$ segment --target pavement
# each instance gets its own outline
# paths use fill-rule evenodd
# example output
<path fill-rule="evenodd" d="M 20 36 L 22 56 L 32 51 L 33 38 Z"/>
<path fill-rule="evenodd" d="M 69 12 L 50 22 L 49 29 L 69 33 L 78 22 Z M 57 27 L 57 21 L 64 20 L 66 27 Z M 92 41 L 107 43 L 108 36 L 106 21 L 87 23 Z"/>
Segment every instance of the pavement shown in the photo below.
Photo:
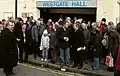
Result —
<path fill-rule="evenodd" d="M 84 65 L 82 69 L 73 68 L 69 67 L 65 67 L 67 72 L 76 73 L 82 74 L 88 76 L 114 76 L 114 73 L 113 72 L 109 72 L 105 69 L 108 67 L 102 64 L 100 64 L 100 70 L 98 71 L 93 71 L 90 65 L 93 63 L 89 63 L 85 64 L 84 62 Z M 48 62 L 44 62 L 40 60 L 40 57 L 37 57 L 35 60 L 32 54 L 31 56 L 30 54 L 29 59 L 29 63 L 34 65 L 41 66 L 48 68 L 50 68 L 54 70 L 60 70 L 61 69 L 59 64 L 52 64 Z"/>
<path fill-rule="evenodd" d="M 17 75 L 13 75 L 16 76 L 86 76 L 81 74 L 76 74 L 68 72 L 64 72 L 64 73 L 60 71 L 55 70 L 42 67 L 36 66 L 29 64 L 18 64 L 18 66 L 14 68 L 13 72 Z M 0 69 L 0 76 L 5 76 L 4 71 L 3 73 L 3 69 Z"/>

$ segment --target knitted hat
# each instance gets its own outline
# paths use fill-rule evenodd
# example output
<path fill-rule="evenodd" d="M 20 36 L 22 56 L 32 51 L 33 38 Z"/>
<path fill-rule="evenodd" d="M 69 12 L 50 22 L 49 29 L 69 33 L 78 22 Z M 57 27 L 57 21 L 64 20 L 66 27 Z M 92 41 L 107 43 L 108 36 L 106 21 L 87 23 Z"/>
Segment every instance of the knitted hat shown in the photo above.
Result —
<path fill-rule="evenodd" d="M 106 22 L 106 19 L 104 18 L 100 21 L 102 21 Z"/>

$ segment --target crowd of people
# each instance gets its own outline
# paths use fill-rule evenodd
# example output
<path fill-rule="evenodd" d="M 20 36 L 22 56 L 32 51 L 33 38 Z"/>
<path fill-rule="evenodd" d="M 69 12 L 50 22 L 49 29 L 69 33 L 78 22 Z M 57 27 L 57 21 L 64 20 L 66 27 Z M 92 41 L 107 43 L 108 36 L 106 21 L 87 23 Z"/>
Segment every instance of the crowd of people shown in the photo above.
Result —
<path fill-rule="evenodd" d="M 54 22 L 50 18 L 47 23 L 44 23 L 44 19 L 42 18 L 37 19 L 39 20 L 35 20 L 33 16 L 29 17 L 27 17 L 27 21 L 22 20 L 24 19 L 18 18 L 14 19 L 11 17 L 7 20 L 3 19 L 0 23 L 0 48 L 1 46 L 0 55 L 0 66 L 5 69 L 4 70 L 6 76 L 11 76 L 15 74 L 12 71 L 13 67 L 17 66 L 17 61 L 19 61 L 19 63 L 26 63 L 28 62 L 28 58 L 30 54 L 34 54 L 34 58 L 35 60 L 38 56 L 42 61 L 48 62 L 48 61 L 53 64 L 58 63 L 60 63 L 61 67 L 61 69 L 65 69 L 64 66 L 68 66 L 69 67 L 81 69 L 83 67 L 83 63 L 89 61 L 93 62 L 92 68 L 96 71 L 100 69 L 100 60 L 101 62 L 104 58 L 104 65 L 106 61 L 106 56 L 110 55 L 113 59 L 113 65 L 115 66 L 108 66 L 108 71 L 113 71 L 115 68 L 115 74 L 116 76 L 120 75 L 120 69 L 117 68 L 120 66 L 119 61 L 120 57 L 119 56 L 120 52 L 119 54 L 120 34 L 120 23 L 119 23 L 115 26 L 113 22 L 106 23 L 106 19 L 104 18 L 99 22 L 95 22 L 91 23 L 89 20 L 87 23 L 81 18 L 76 17 L 72 20 L 69 16 L 65 19 L 60 18 L 58 21 Z"/>

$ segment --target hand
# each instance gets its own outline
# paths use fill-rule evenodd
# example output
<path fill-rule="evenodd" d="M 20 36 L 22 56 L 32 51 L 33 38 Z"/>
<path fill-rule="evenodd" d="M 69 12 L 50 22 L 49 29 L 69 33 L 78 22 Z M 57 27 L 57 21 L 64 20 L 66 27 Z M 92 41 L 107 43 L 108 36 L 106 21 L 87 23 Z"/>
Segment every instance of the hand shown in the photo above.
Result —
<path fill-rule="evenodd" d="M 20 41 L 20 39 L 17 39 L 17 41 Z"/>
<path fill-rule="evenodd" d="M 43 50 L 43 47 L 39 47 L 40 50 Z"/>
<path fill-rule="evenodd" d="M 66 42 L 70 40 L 69 39 L 68 37 L 64 37 L 64 39 Z"/>
<path fill-rule="evenodd" d="M 79 51 L 82 49 L 82 48 L 81 47 L 76 50 Z"/>
<path fill-rule="evenodd" d="M 83 50 L 87 49 L 86 48 L 85 45 L 82 49 Z"/>

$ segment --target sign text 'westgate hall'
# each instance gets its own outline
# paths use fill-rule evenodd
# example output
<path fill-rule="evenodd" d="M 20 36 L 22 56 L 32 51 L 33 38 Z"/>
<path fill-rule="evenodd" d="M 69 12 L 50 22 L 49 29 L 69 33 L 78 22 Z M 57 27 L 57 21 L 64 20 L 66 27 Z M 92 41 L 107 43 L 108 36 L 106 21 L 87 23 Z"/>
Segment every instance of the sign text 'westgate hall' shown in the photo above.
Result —
<path fill-rule="evenodd" d="M 64 1 L 45 1 L 43 4 L 44 7 L 68 7 L 70 4 L 72 7 L 81 6 L 87 6 L 87 2 L 85 1 L 70 1 L 72 2 Z"/>

